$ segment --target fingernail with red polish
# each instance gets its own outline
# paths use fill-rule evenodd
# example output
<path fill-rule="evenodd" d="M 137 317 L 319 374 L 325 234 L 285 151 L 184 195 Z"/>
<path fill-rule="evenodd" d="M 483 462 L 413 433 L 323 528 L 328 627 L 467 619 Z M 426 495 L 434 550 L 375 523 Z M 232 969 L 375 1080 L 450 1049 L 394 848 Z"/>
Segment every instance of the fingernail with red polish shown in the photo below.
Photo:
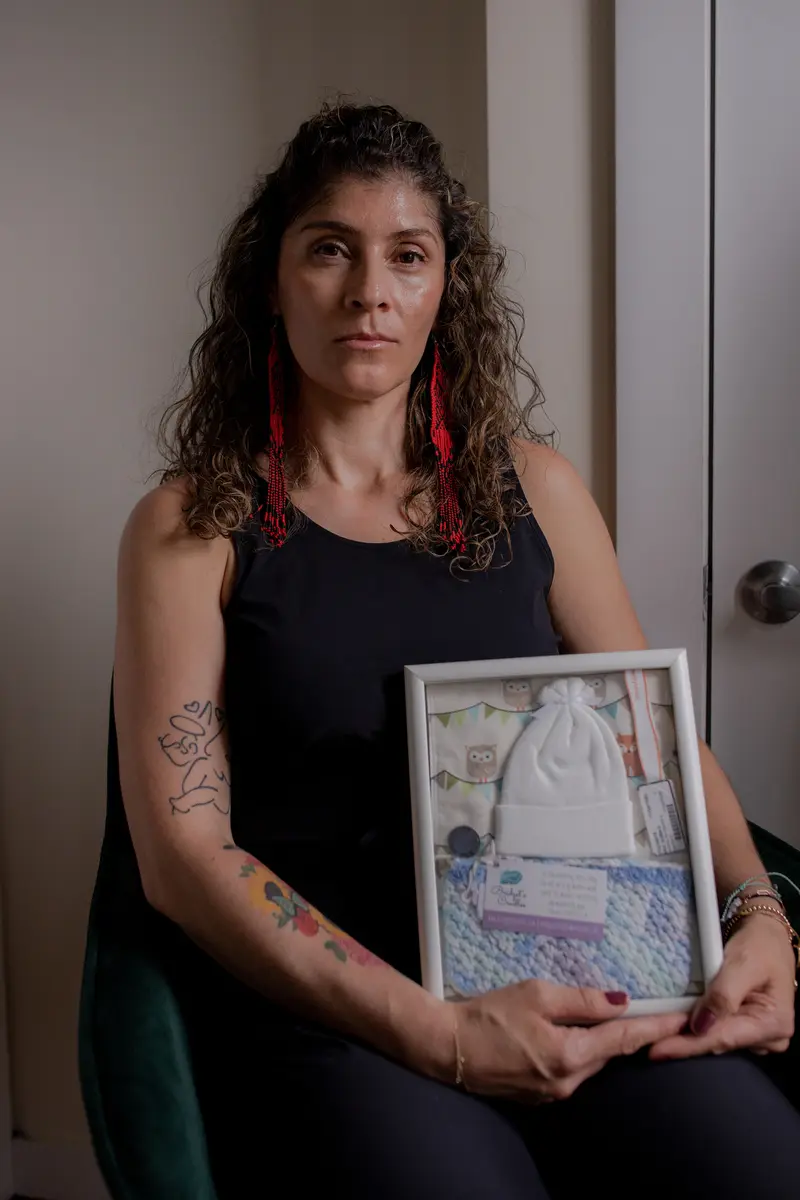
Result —
<path fill-rule="evenodd" d="M 626 993 L 618 991 L 613 991 L 611 992 L 605 992 L 606 999 L 613 1005 L 625 1005 L 628 1001 L 628 997 Z"/>
<path fill-rule="evenodd" d="M 701 1011 L 695 1018 L 692 1024 L 693 1032 L 697 1035 L 701 1036 L 709 1032 L 716 1020 L 714 1013 L 707 1009 Z"/>

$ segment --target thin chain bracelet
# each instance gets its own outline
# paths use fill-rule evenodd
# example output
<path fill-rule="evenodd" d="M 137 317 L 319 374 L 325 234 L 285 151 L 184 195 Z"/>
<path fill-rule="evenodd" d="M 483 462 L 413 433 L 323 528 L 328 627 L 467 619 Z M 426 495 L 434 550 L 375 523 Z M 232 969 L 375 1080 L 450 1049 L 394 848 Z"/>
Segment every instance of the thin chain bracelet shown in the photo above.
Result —
<path fill-rule="evenodd" d="M 464 1076 L 465 1058 L 461 1052 L 458 1030 L 458 1024 L 457 1017 L 454 1013 L 454 1022 L 453 1031 L 455 1050 L 455 1086 L 467 1090 Z"/>

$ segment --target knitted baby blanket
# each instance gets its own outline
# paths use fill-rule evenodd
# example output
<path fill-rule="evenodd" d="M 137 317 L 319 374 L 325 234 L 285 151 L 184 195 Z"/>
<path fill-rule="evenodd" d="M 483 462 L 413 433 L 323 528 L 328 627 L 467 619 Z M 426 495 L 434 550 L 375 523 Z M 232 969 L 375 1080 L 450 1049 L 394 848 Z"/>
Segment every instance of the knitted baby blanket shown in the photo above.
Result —
<path fill-rule="evenodd" d="M 439 882 L 440 925 L 445 989 L 459 996 L 470 996 L 532 978 L 568 985 L 625 991 L 632 999 L 673 997 L 699 991 L 698 972 L 691 949 L 697 943 L 690 867 L 673 864 L 660 865 L 619 860 L 571 860 L 574 866 L 601 866 L 607 873 L 607 903 L 602 940 L 591 942 L 570 938 L 483 928 L 477 900 L 486 878 L 486 865 L 478 860 L 455 858 Z"/>

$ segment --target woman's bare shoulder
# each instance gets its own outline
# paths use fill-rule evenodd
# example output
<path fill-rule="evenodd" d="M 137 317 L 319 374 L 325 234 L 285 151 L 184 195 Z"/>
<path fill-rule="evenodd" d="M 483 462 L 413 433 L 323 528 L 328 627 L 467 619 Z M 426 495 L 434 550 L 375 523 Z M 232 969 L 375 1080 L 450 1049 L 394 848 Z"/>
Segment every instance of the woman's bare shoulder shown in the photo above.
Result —
<path fill-rule="evenodd" d="M 190 493 L 188 480 L 184 478 L 177 478 L 162 483 L 145 493 L 134 506 L 127 519 L 122 538 L 142 538 L 153 537 L 157 539 L 168 535 L 179 536 L 184 533 L 188 536 L 189 532 L 185 522 L 184 512 L 190 500 Z"/>
<path fill-rule="evenodd" d="M 574 466 L 563 455 L 546 445 L 518 441 L 515 445 L 516 466 L 524 492 L 533 512 L 549 543 L 558 565 L 572 558 L 579 559 L 599 553 L 605 560 L 614 555 L 610 537 L 603 518 L 591 493 Z"/>
<path fill-rule="evenodd" d="M 544 505 L 549 506 L 589 495 L 579 473 L 569 460 L 551 446 L 544 443 L 520 440 L 515 440 L 512 445 L 514 465 L 527 499 L 532 508 L 537 511 Z"/>
<path fill-rule="evenodd" d="M 218 584 L 229 574 L 233 554 L 231 540 L 225 537 L 205 538 L 196 534 L 187 527 L 185 514 L 191 498 L 189 482 L 184 478 L 177 478 L 162 483 L 143 495 L 130 512 L 121 536 L 119 554 L 120 568 L 183 575 L 188 571 L 196 577 L 201 574 Z"/>

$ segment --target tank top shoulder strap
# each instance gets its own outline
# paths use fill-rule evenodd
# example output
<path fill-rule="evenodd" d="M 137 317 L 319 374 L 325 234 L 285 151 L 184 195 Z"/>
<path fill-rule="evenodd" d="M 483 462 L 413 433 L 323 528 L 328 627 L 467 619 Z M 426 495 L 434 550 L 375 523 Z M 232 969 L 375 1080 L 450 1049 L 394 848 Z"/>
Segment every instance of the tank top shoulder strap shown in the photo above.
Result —
<path fill-rule="evenodd" d="M 241 585 L 257 555 L 264 553 L 271 553 L 271 549 L 267 544 L 261 531 L 260 509 L 265 499 L 267 483 L 259 478 L 254 485 L 252 500 L 252 509 L 244 524 L 230 534 L 235 556 L 235 570 L 229 605 L 240 589 Z"/>
<path fill-rule="evenodd" d="M 527 511 L 523 517 L 516 521 L 511 533 L 512 545 L 517 538 L 525 538 L 529 540 L 537 551 L 543 555 L 552 582 L 555 566 L 553 553 L 545 534 L 529 502 L 518 472 L 510 458 L 506 470 L 507 478 L 512 481 L 518 498 Z"/>

